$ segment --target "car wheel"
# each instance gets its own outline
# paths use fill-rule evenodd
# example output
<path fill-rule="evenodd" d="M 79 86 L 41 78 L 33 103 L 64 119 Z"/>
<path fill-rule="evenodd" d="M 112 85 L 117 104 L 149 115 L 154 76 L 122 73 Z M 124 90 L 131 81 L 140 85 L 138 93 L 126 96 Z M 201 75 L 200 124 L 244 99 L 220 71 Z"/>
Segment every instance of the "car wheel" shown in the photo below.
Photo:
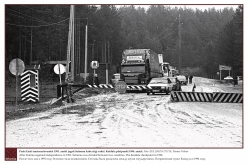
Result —
<path fill-rule="evenodd" d="M 148 95 L 151 93 L 147 92 L 147 96 Z"/>
<path fill-rule="evenodd" d="M 151 93 L 154 95 L 156 93 Z"/>

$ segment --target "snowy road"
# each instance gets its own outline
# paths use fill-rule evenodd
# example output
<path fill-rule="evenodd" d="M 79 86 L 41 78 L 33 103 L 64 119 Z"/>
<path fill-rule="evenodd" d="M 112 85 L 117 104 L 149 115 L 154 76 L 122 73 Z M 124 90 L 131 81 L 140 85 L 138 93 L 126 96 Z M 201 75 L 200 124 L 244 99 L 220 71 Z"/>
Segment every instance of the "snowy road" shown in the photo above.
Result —
<path fill-rule="evenodd" d="M 170 95 L 152 95 L 148 96 L 144 93 L 132 93 L 124 94 L 112 93 L 110 94 L 104 94 L 77 100 L 76 104 L 67 104 L 66 107 L 53 109 L 30 117 L 6 122 L 6 147 L 242 147 L 242 104 L 232 103 L 186 102 L 170 102 Z"/>

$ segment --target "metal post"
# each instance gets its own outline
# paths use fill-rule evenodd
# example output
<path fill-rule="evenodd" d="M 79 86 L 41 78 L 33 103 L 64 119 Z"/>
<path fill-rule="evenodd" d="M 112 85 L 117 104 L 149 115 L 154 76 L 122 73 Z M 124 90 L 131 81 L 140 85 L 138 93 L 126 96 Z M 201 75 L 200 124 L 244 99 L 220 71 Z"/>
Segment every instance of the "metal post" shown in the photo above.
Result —
<path fill-rule="evenodd" d="M 94 70 L 93 77 L 93 86 L 95 83 L 95 69 L 92 70 Z"/>
<path fill-rule="evenodd" d="M 220 71 L 220 81 L 221 79 L 221 69 Z"/>
<path fill-rule="evenodd" d="M 108 63 L 106 63 L 106 84 L 108 84 Z"/>
<path fill-rule="evenodd" d="M 93 40 L 92 53 L 92 60 L 94 60 L 94 44 L 95 40 Z"/>
<path fill-rule="evenodd" d="M 87 67 L 87 47 L 88 37 L 87 39 L 88 35 L 87 37 L 88 33 L 87 35 L 88 31 L 88 24 L 87 26 L 88 22 L 87 21 L 85 32 L 85 71 L 84 80 L 86 81 Z"/>
<path fill-rule="evenodd" d="M 16 58 L 16 103 L 15 101 L 16 107 L 16 111 L 17 109 L 17 105 L 18 91 L 18 75 L 19 67 L 18 62 L 18 58 Z"/>
<path fill-rule="evenodd" d="M 60 84 L 61 85 L 62 84 L 61 77 L 60 65 L 58 61 L 59 72 Z"/>
<path fill-rule="evenodd" d="M 179 15 L 179 74 L 181 74 L 181 38 L 180 25 L 180 13 Z"/>
<path fill-rule="evenodd" d="M 57 85 L 57 98 L 61 97 L 61 91 L 62 85 L 60 84 L 61 85 Z"/>

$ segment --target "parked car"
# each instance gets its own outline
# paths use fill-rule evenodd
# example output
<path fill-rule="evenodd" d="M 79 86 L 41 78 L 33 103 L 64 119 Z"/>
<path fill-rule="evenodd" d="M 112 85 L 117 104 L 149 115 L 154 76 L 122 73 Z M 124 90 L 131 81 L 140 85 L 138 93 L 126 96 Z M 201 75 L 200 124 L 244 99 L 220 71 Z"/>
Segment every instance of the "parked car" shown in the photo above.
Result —
<path fill-rule="evenodd" d="M 183 75 L 178 75 L 177 78 L 180 82 L 182 84 L 187 85 L 188 82 L 185 76 Z"/>
<path fill-rule="evenodd" d="M 162 77 L 164 78 L 154 78 L 150 81 L 148 85 L 147 84 L 148 89 L 146 91 L 148 96 L 151 92 L 152 94 L 159 93 L 164 93 L 169 94 L 171 92 L 174 85 L 174 83 L 172 83 L 170 79 L 166 77 L 167 78 Z"/>
<path fill-rule="evenodd" d="M 225 80 L 233 80 L 233 77 L 229 76 L 228 76 L 223 79 Z"/>
<path fill-rule="evenodd" d="M 173 85 L 173 86 L 172 90 L 175 91 L 182 91 L 181 87 L 181 83 L 178 79 L 177 77 L 169 77 L 170 80 Z"/>
<path fill-rule="evenodd" d="M 119 73 L 115 73 L 115 75 L 114 73 L 110 81 L 110 83 L 114 86 L 119 80 L 120 82 L 120 74 Z"/>

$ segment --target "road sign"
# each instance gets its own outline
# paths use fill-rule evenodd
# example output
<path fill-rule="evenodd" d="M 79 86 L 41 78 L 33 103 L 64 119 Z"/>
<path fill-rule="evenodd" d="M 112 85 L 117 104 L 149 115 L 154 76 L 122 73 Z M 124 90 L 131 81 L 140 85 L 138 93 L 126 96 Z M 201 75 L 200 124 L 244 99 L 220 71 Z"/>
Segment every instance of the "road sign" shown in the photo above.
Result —
<path fill-rule="evenodd" d="M 59 75 L 60 80 L 60 84 L 62 84 L 61 78 L 61 74 L 62 74 L 66 71 L 64 65 L 60 64 L 56 64 L 54 67 L 54 72 Z"/>
<path fill-rule="evenodd" d="M 230 66 L 220 65 L 219 66 L 219 70 L 231 70 L 231 67 Z"/>
<path fill-rule="evenodd" d="M 93 69 L 97 69 L 99 66 L 99 65 L 98 61 L 92 61 L 91 64 L 90 64 Z"/>
<path fill-rule="evenodd" d="M 16 103 L 15 101 L 16 107 L 15 107 L 17 111 L 17 106 L 18 90 L 18 76 L 22 74 L 24 72 L 25 68 L 24 62 L 20 59 L 16 58 L 17 59 L 14 59 L 10 62 L 9 67 L 11 73 L 16 76 Z"/>
<path fill-rule="evenodd" d="M 65 66 L 61 64 L 56 64 L 54 67 L 54 72 L 59 75 L 59 74 L 63 74 L 66 70 L 65 71 Z"/>
<path fill-rule="evenodd" d="M 115 90 L 120 93 L 125 93 L 127 88 L 127 84 L 123 81 L 120 81 L 116 83 L 115 86 Z"/>
<path fill-rule="evenodd" d="M 25 68 L 24 62 L 20 59 L 16 58 L 17 59 L 14 59 L 10 62 L 9 67 L 10 72 L 14 75 L 16 75 L 17 72 L 17 75 L 20 75 L 24 72 Z"/>

